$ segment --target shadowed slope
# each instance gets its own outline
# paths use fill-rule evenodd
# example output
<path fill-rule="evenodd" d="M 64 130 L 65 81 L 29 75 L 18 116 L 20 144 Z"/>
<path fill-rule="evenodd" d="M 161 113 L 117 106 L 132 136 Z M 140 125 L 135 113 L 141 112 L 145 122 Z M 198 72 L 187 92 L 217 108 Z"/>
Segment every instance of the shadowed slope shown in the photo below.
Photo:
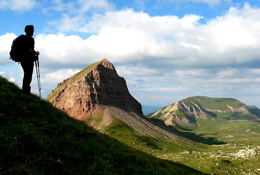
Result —
<path fill-rule="evenodd" d="M 0 174 L 112 174 L 191 174 L 200 174 L 200 172 L 180 164 L 158 159 L 136 150 L 128 147 L 117 141 L 92 129 L 81 122 L 73 119 L 62 112 L 52 107 L 52 105 L 44 101 L 33 95 L 28 96 L 23 94 L 21 90 L 15 85 L 0 77 L 0 138 L 1 142 L 0 147 L 1 152 L 0 157 Z"/>

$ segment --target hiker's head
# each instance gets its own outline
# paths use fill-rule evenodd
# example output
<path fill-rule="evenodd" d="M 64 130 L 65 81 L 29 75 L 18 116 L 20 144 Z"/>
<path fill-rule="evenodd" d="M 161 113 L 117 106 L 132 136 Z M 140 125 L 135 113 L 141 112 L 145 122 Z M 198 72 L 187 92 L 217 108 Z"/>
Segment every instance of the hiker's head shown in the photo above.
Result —
<path fill-rule="evenodd" d="M 34 26 L 32 25 L 27 25 L 26 27 L 25 25 L 25 30 L 24 30 L 26 34 L 26 35 L 33 36 L 34 30 Z"/>

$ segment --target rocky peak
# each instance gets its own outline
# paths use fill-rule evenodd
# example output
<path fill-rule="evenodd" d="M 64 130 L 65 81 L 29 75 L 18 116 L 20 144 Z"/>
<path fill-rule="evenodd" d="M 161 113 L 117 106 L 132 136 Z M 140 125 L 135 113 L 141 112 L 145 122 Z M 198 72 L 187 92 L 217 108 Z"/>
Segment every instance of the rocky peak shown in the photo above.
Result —
<path fill-rule="evenodd" d="M 113 70 L 115 70 L 115 69 L 112 63 L 107 60 L 108 59 L 103 59 L 100 63 L 100 65 L 102 65 L 106 68 Z"/>
<path fill-rule="evenodd" d="M 68 113 L 71 117 L 79 119 L 84 117 L 84 115 L 88 114 L 95 110 L 99 106 L 109 106 L 118 107 L 130 112 L 133 112 L 138 114 L 142 114 L 141 104 L 134 98 L 130 94 L 127 87 L 126 82 L 122 77 L 118 76 L 117 72 L 112 63 L 105 59 L 101 61 L 93 64 L 71 77 L 59 84 L 48 97 L 47 100 L 53 104 L 56 107 Z"/>

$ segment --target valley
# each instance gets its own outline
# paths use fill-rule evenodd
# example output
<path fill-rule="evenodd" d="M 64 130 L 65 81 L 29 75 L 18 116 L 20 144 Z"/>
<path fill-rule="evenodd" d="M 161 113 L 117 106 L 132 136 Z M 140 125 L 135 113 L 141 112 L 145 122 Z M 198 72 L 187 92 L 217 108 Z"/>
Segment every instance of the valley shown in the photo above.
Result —
<path fill-rule="evenodd" d="M 191 132 L 204 138 L 215 138 L 224 143 L 223 144 L 209 145 L 202 149 L 186 150 L 175 152 L 165 154 L 159 153 L 155 156 L 162 158 L 175 161 L 189 166 L 199 170 L 205 173 L 224 174 L 260 174 L 260 139 L 260 125 L 259 121 L 225 121 L 221 120 L 204 127 L 199 127 Z M 201 124 L 206 121 L 199 121 Z"/>
<path fill-rule="evenodd" d="M 155 112 L 144 116 L 141 105 L 129 92 L 124 78 L 119 76 L 113 65 L 108 60 L 104 59 L 99 62 L 93 64 L 78 73 L 58 84 L 47 99 L 53 106 L 68 114 L 72 118 L 82 121 L 93 128 L 126 145 L 144 152 L 155 157 L 176 162 L 195 169 L 204 173 L 211 174 L 259 174 L 260 140 L 259 142 L 260 130 L 260 110 L 256 107 L 247 105 L 233 98 L 216 98 L 200 96 L 190 97 L 171 104 Z"/>
<path fill-rule="evenodd" d="M 159 123 L 162 121 L 165 126 L 182 136 L 196 142 L 202 143 L 204 146 L 199 149 L 194 148 L 192 149 L 186 149 L 165 154 L 161 153 L 157 153 L 156 156 L 162 158 L 178 162 L 189 166 L 199 170 L 205 173 L 222 174 L 259 174 L 260 161 L 260 121 L 258 113 L 259 109 L 252 106 L 248 107 L 244 104 L 234 99 L 199 97 L 191 97 L 172 104 L 161 109 L 154 113 L 146 116 Z M 177 118 L 187 118 L 190 122 L 178 122 L 184 120 L 174 120 Z M 180 108 L 176 105 L 181 103 Z"/>
<path fill-rule="evenodd" d="M 108 135 L 119 140 L 127 145 L 145 152 L 149 154 L 162 159 L 169 160 L 183 164 L 203 172 L 203 173 L 216 174 L 260 174 L 260 120 L 248 121 L 229 121 L 224 119 L 220 119 L 210 122 L 200 119 L 198 122 L 201 127 L 195 127 L 193 131 L 179 130 L 178 133 L 185 138 L 190 139 L 194 141 L 194 145 L 182 144 L 163 142 L 157 140 L 150 137 L 145 137 L 133 131 L 128 133 L 128 127 L 121 123 L 119 123 L 108 129 Z"/>

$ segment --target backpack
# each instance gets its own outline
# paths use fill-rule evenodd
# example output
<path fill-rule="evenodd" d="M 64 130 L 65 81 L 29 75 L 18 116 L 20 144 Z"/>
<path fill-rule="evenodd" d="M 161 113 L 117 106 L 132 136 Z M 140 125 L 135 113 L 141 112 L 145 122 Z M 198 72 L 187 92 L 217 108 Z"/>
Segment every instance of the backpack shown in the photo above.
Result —
<path fill-rule="evenodd" d="M 16 62 L 20 62 L 24 60 L 25 60 L 26 56 L 26 52 L 24 48 L 24 41 L 26 40 L 26 36 L 25 35 L 21 35 L 19 36 L 13 40 L 13 41 L 9 55 L 10 55 L 10 59 Z"/>

